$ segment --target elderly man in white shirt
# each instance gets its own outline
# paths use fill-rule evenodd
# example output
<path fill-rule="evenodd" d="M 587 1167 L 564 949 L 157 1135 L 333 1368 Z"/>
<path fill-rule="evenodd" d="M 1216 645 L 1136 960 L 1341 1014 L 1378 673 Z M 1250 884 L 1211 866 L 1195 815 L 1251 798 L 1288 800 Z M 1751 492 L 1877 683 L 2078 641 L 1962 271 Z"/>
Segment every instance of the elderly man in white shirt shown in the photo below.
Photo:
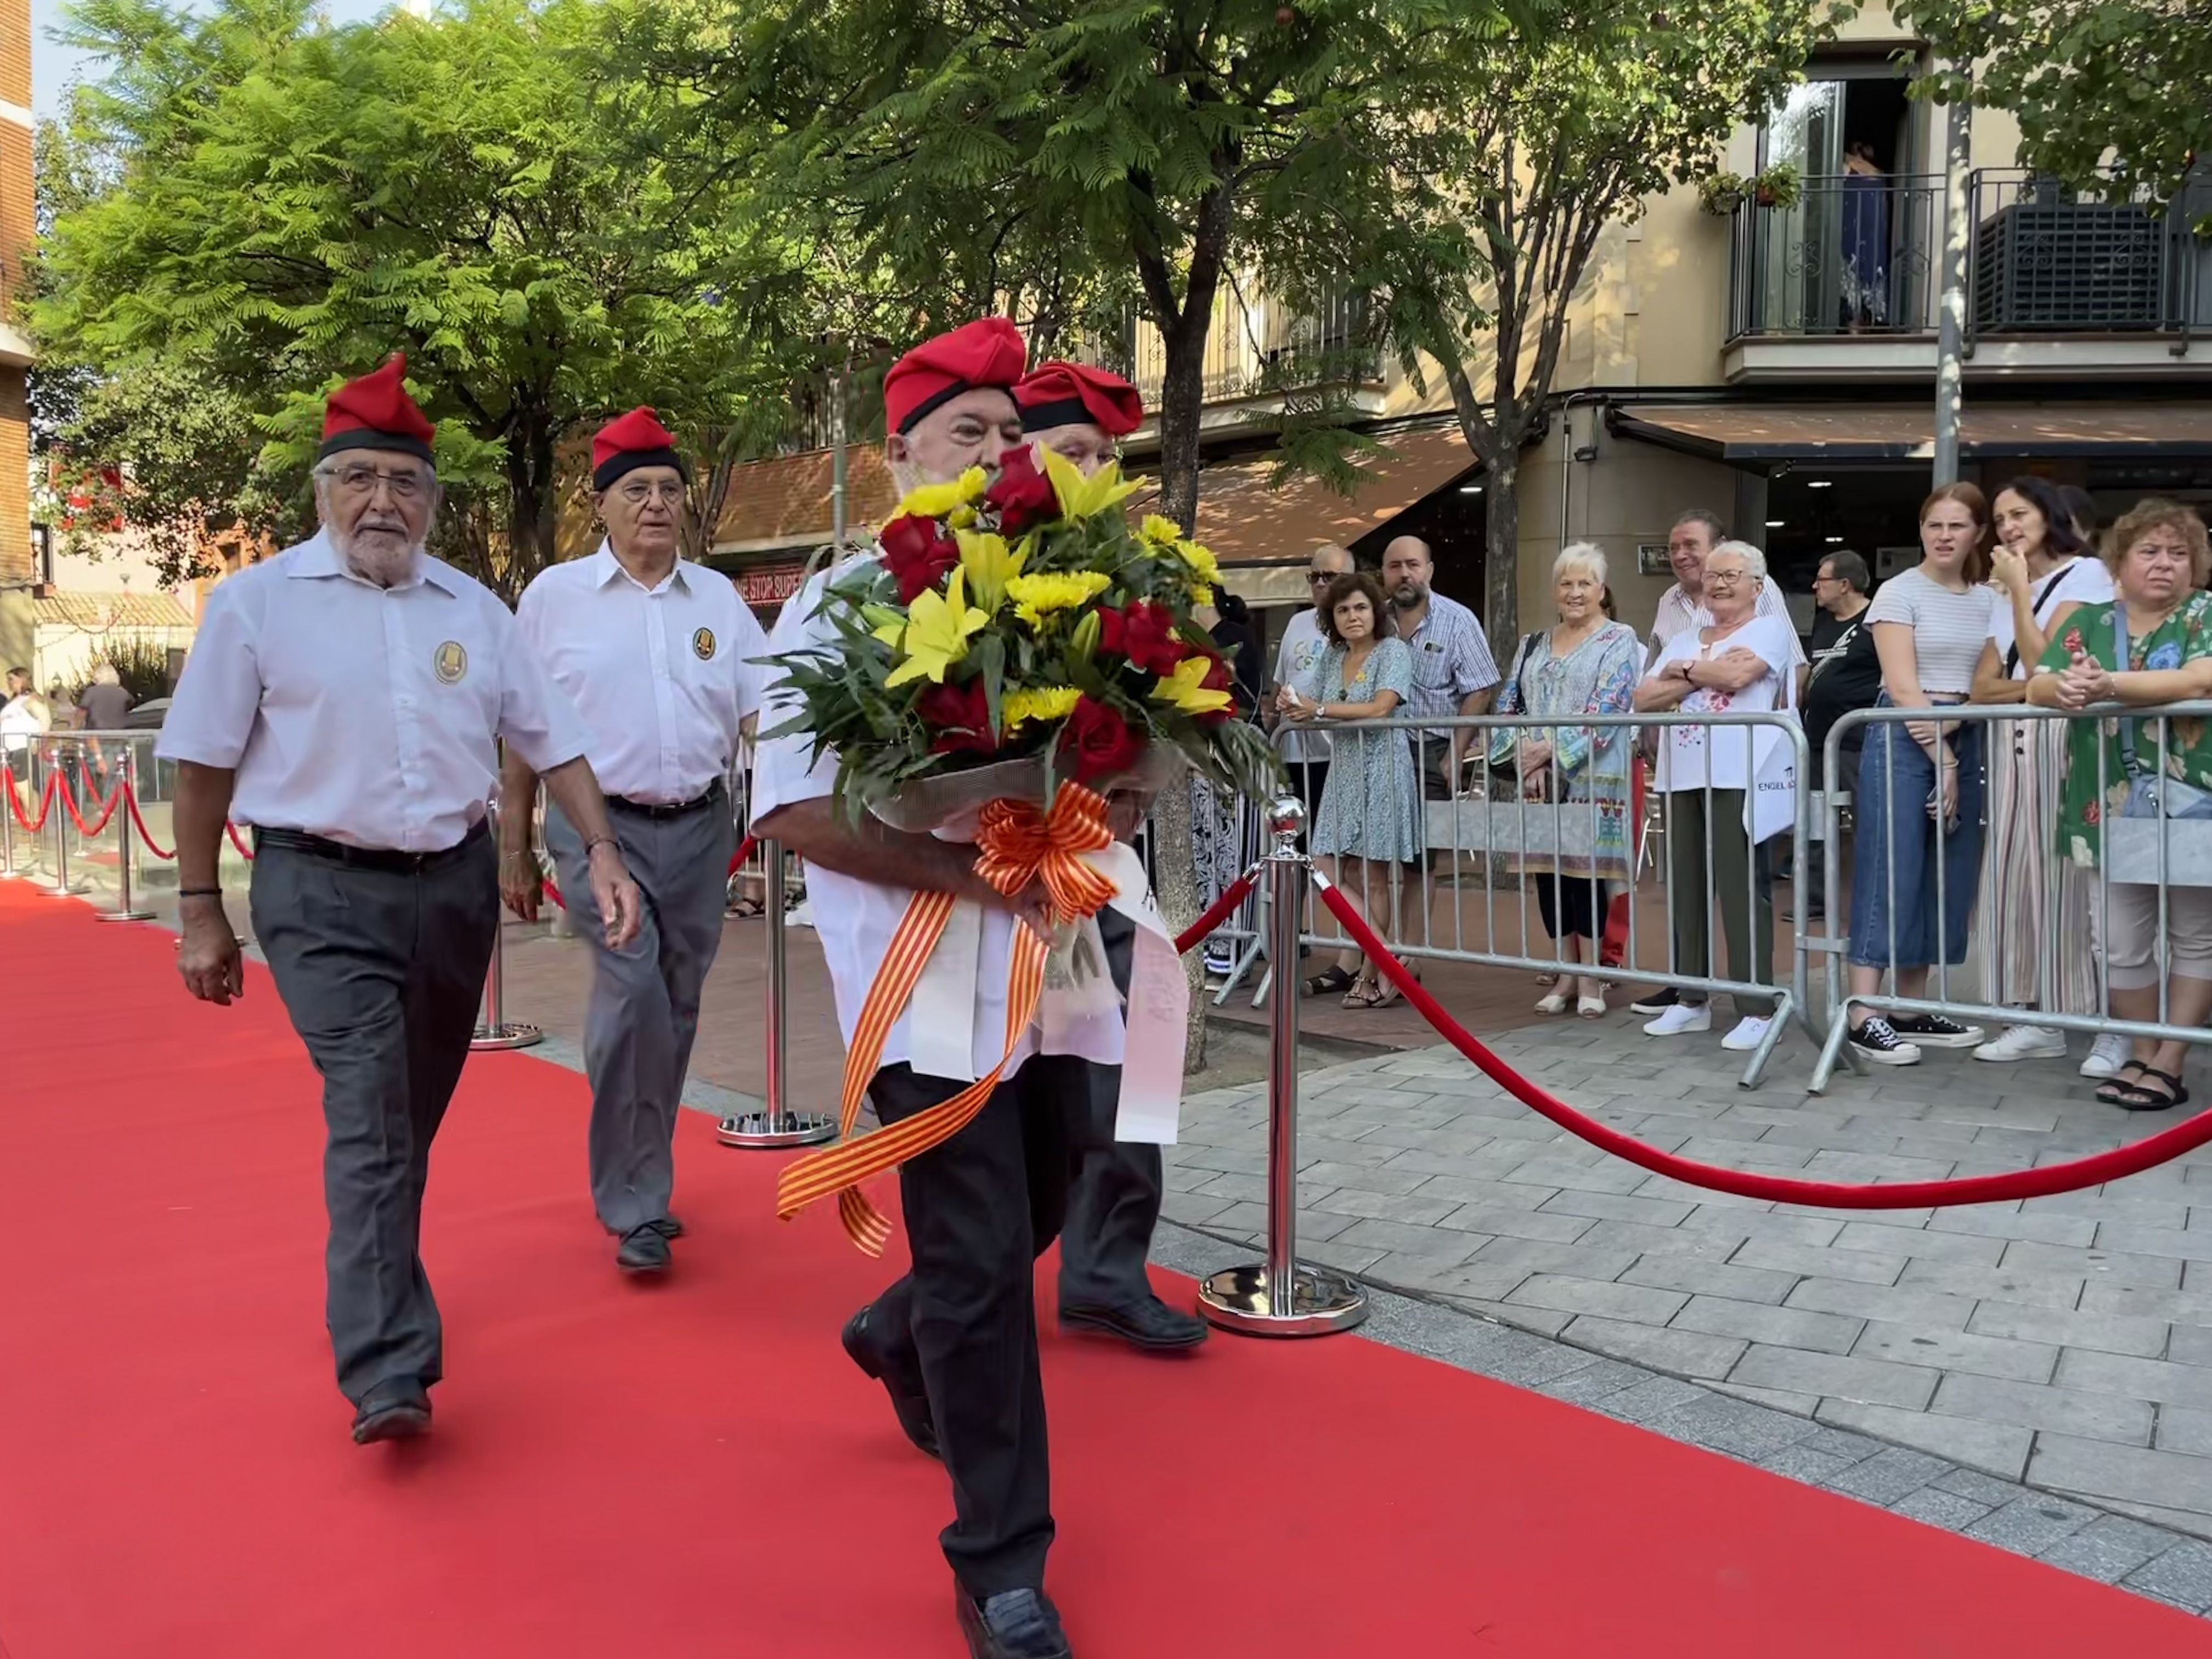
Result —
<path fill-rule="evenodd" d="M 179 970 L 193 996 L 226 1006 L 245 991 L 240 952 L 218 887 L 218 856 L 228 815 L 254 826 L 252 921 L 287 1010 L 325 1082 L 327 1323 L 357 1443 L 420 1436 L 431 1423 L 428 1389 L 442 1377 L 441 1323 L 419 1255 L 420 1218 L 431 1146 L 465 1060 L 500 914 L 495 855 L 486 822 L 501 741 L 529 757 L 591 848 L 589 884 L 613 945 L 635 935 L 640 899 L 617 852 L 574 710 L 537 667 L 505 606 L 483 586 L 422 551 L 439 500 L 429 423 L 405 392 L 397 357 L 330 397 L 314 481 L 320 532 L 221 584 L 211 595 L 155 752 L 179 765 L 173 814 L 180 881 Z"/>
<path fill-rule="evenodd" d="M 673 1137 L 704 984 L 721 941 L 726 872 L 736 836 L 726 781 L 738 756 L 742 722 L 755 710 L 766 635 L 726 576 L 679 557 L 688 468 L 652 409 L 639 408 L 605 426 L 593 441 L 593 505 L 608 533 L 593 555 L 543 570 L 521 596 L 516 620 L 543 668 L 575 704 L 589 734 L 588 756 L 607 799 L 611 827 L 647 905 L 638 937 L 617 950 L 599 942 L 578 830 L 558 810 L 548 810 L 544 833 L 595 963 L 583 1048 L 593 1100 L 588 1138 L 590 1184 L 599 1223 L 617 1239 L 616 1266 L 628 1274 L 656 1274 L 666 1269 L 682 1224 L 669 1211 L 674 1178 Z M 531 823 L 537 776 L 525 756 L 509 751 L 502 785 L 501 885 L 510 908 L 528 921 L 538 918 L 541 885 Z"/>
<path fill-rule="evenodd" d="M 951 1478 L 957 1517 L 939 1540 L 957 1583 L 957 1613 L 970 1653 L 982 1659 L 1065 1659 L 1069 1648 L 1042 1584 L 1054 1527 L 1033 1283 L 1033 1258 L 1059 1230 L 1069 1178 L 1071 1118 L 1087 1103 L 1060 1069 L 1030 1066 L 1039 1041 L 1035 1025 L 1018 1038 L 1002 1081 L 976 1116 L 945 1142 L 902 1164 L 898 1175 L 912 1269 L 848 1322 L 842 1342 L 855 1364 L 885 1387 L 902 1430 L 921 1449 L 942 1458 Z M 891 829 L 870 817 L 855 827 L 832 798 L 838 756 L 803 732 L 777 732 L 800 705 L 771 686 L 755 772 L 756 826 L 804 858 L 813 910 L 848 1044 L 891 940 L 917 890 L 957 896 L 956 926 L 974 926 L 973 1018 L 948 1025 L 902 1011 L 885 1039 L 868 1095 L 882 1123 L 894 1125 L 957 1095 L 997 1064 L 1006 1044 L 1006 997 L 1014 928 L 1044 914 L 1038 885 L 1007 900 L 975 873 L 975 848 Z M 884 380 L 888 459 L 901 489 L 955 479 L 969 466 L 994 467 L 1024 436 L 1012 389 L 1023 373 L 1025 345 L 1011 322 L 991 317 L 924 343 L 894 366 Z M 786 605 L 770 639 L 778 659 L 832 646 L 838 636 L 822 605 L 825 572 Z M 1122 1032 L 1118 1020 L 1083 1022 L 1097 1043 L 1082 1060 L 1119 1065 Z"/>

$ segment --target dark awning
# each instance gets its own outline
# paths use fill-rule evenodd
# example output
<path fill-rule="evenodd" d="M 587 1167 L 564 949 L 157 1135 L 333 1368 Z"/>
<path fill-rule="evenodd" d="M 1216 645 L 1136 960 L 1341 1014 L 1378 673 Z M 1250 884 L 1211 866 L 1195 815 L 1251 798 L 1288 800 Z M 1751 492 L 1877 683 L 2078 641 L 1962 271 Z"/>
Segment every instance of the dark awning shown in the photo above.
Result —
<path fill-rule="evenodd" d="M 1737 464 L 1782 461 L 1894 462 L 1932 459 L 1935 416 L 1930 403 L 1615 404 L 1607 421 L 1613 432 L 1707 459 Z M 2063 404 L 1969 402 L 1961 412 L 1961 454 L 1983 458 L 2110 459 L 2212 456 L 2212 403 Z"/>

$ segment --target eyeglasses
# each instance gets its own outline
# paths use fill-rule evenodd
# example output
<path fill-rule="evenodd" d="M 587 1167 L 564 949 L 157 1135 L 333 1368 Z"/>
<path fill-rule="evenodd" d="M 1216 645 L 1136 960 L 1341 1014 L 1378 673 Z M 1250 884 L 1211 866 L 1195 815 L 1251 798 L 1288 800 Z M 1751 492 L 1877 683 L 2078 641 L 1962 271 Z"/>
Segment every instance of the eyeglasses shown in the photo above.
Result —
<path fill-rule="evenodd" d="M 685 495 L 685 487 L 680 480 L 654 482 L 640 480 L 624 485 L 617 493 L 631 506 L 641 506 L 650 501 L 661 501 L 672 505 L 680 504 Z"/>
<path fill-rule="evenodd" d="M 427 492 L 430 482 L 420 471 L 386 471 L 369 465 L 351 465 L 331 470 L 323 475 L 331 479 L 338 489 L 348 495 L 359 496 L 372 495 L 380 483 L 386 487 L 396 501 L 410 501 Z"/>
<path fill-rule="evenodd" d="M 1309 584 L 1325 583 L 1334 580 L 1336 574 L 1326 571 L 1309 571 L 1308 577 Z"/>
<path fill-rule="evenodd" d="M 1751 574 L 1747 571 L 1720 571 L 1709 568 L 1705 574 L 1705 580 L 1709 586 L 1732 586 L 1743 580 L 1749 579 Z"/>

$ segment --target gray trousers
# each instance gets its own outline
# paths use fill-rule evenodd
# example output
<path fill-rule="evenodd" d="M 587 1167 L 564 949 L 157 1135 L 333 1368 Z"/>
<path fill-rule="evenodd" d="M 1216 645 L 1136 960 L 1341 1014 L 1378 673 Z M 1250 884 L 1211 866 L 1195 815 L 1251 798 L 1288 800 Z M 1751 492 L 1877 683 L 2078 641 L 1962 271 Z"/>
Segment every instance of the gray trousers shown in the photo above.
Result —
<path fill-rule="evenodd" d="M 1145 1265 L 1163 1204 L 1163 1158 L 1158 1146 L 1115 1141 L 1114 1135 L 1121 1067 L 1077 1062 L 1067 1067 L 1088 1096 L 1082 1103 L 1069 1103 L 1073 1170 L 1060 1240 L 1061 1257 L 1059 1291 L 1062 1304 L 1124 1308 L 1152 1295 Z M 1126 995 L 1130 977 L 1134 924 L 1109 909 L 1099 913 L 1100 929 L 1116 984 Z"/>
<path fill-rule="evenodd" d="M 431 1146 L 466 1060 L 499 916 L 495 846 L 488 835 L 414 874 L 368 870 L 265 843 L 252 866 L 250 915 L 289 1014 L 324 1080 L 325 1180 L 328 1216 L 326 1315 L 341 1390 L 357 1405 L 379 1383 L 435 1382 L 442 1376 L 441 1322 L 419 1255 L 420 1221 Z"/>
<path fill-rule="evenodd" d="M 606 948 L 580 836 L 558 811 L 549 808 L 544 829 L 572 921 L 592 951 L 594 969 L 585 1032 L 585 1057 L 593 1098 L 588 1135 L 591 1188 L 597 1214 L 610 1231 L 622 1235 L 668 1215 L 674 1176 L 672 1139 L 697 1023 L 702 989 L 721 940 L 728 864 L 737 839 L 727 802 L 718 795 L 713 802 L 678 817 L 656 820 L 611 805 L 608 816 L 623 857 L 645 901 L 642 924 L 636 938 L 619 951 Z"/>

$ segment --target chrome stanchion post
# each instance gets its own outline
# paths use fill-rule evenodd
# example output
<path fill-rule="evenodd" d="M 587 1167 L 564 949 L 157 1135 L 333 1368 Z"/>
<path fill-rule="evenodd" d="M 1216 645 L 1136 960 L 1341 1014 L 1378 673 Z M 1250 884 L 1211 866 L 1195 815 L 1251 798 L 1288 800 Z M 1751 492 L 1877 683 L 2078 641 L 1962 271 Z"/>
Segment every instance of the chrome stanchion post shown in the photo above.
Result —
<path fill-rule="evenodd" d="M 134 907 L 132 881 L 133 842 L 131 830 L 131 799 L 135 798 L 135 748 L 125 747 L 117 772 L 118 796 L 112 813 L 116 821 L 119 884 L 118 908 L 101 914 L 100 919 L 106 921 L 137 921 L 153 919 L 152 911 Z"/>
<path fill-rule="evenodd" d="M 1370 1310 L 1364 1293 L 1349 1277 L 1296 1261 L 1298 999 L 1296 968 L 1310 866 L 1297 843 L 1304 826 L 1305 809 L 1295 797 L 1284 796 L 1273 804 L 1267 823 L 1274 842 L 1267 861 L 1271 904 L 1271 954 L 1275 971 L 1275 991 L 1269 1000 L 1270 1037 L 1267 1250 L 1266 1261 L 1224 1269 L 1205 1280 L 1199 1293 L 1199 1310 L 1212 1323 L 1248 1334 L 1310 1336 L 1346 1329 L 1361 1322 Z"/>
<path fill-rule="evenodd" d="M 495 935 L 485 981 L 483 1016 L 471 1040 L 471 1051 L 512 1050 L 535 1045 L 542 1040 L 543 1031 L 535 1024 L 506 1022 L 503 1012 L 503 956 L 504 906 L 496 914 Z M 487 805 L 490 830 L 495 838 L 498 829 L 498 805 L 495 799 Z"/>
<path fill-rule="evenodd" d="M 48 775 L 56 793 L 48 810 L 48 817 L 53 827 L 55 872 L 45 886 L 51 896 L 72 896 L 67 846 L 68 809 L 61 795 L 69 786 L 67 775 L 58 753 L 50 745 L 48 749 Z"/>
<path fill-rule="evenodd" d="M 766 933 L 766 1016 L 763 1054 L 763 1101 L 760 1111 L 725 1115 L 717 1127 L 717 1139 L 725 1146 L 750 1149 L 776 1149 L 817 1144 L 835 1139 L 838 1127 L 833 1117 L 794 1112 L 787 1107 L 784 1066 L 787 1031 L 787 969 L 786 943 L 786 859 L 781 842 L 766 839 L 758 844 L 763 860 Z"/>
<path fill-rule="evenodd" d="M 0 880 L 21 879 L 23 876 L 15 868 L 15 817 L 10 799 L 21 799 L 21 791 L 18 787 L 9 799 L 0 799 Z M 0 767 L 8 768 L 7 785 L 14 785 L 13 760 L 3 747 L 0 747 Z"/>

